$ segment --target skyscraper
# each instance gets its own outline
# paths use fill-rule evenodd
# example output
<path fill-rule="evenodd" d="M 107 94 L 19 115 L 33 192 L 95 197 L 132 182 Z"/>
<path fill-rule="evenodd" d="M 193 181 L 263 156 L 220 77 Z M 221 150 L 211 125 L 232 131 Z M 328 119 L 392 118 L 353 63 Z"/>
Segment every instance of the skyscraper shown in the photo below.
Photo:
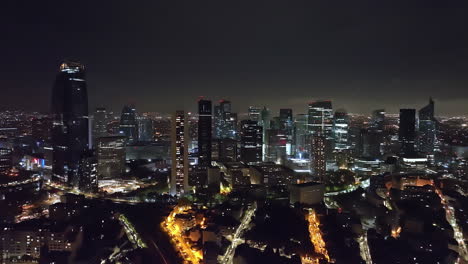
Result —
<path fill-rule="evenodd" d="M 336 111 L 334 116 L 333 131 L 335 144 L 335 148 L 336 150 L 340 150 L 349 149 L 348 139 L 349 125 L 349 117 L 345 110 L 339 110 L 341 111 Z"/>
<path fill-rule="evenodd" d="M 334 139 L 333 134 L 333 116 L 332 101 L 316 101 L 309 103 L 308 109 L 308 117 L 309 135 L 314 136 L 320 136 L 324 137 L 325 151 L 325 160 L 332 162 L 333 158 Z M 313 154 L 313 149 L 310 153 Z"/>
<path fill-rule="evenodd" d="M 126 156 L 125 149 L 126 136 L 108 136 L 106 137 L 99 137 L 97 145 L 97 159 L 98 163 L 97 170 L 99 179 L 114 179 L 120 177 L 124 173 L 125 169 L 125 160 Z"/>
<path fill-rule="evenodd" d="M 92 151 L 89 151 L 83 155 L 80 161 L 79 172 L 80 176 L 79 185 L 79 190 L 86 192 L 98 192 L 98 174 L 97 170 L 98 162 L 96 157 Z"/>
<path fill-rule="evenodd" d="M 248 110 L 248 114 L 249 120 L 256 121 L 260 121 L 261 117 L 261 113 L 262 109 L 260 107 L 250 106 Z"/>
<path fill-rule="evenodd" d="M 308 111 L 308 119 L 309 133 L 313 135 L 321 135 L 326 137 L 327 139 L 332 138 L 333 132 L 333 116 L 332 101 L 316 101 L 309 103 Z"/>
<path fill-rule="evenodd" d="M 410 155 L 414 154 L 415 150 L 416 126 L 416 122 L 415 109 L 400 109 L 399 124 L 399 141 L 401 145 L 401 153 L 405 155 Z"/>
<path fill-rule="evenodd" d="M 176 111 L 173 116 L 172 125 L 171 138 L 172 152 L 171 150 L 172 158 L 172 166 L 170 186 L 172 196 L 173 195 L 181 195 L 188 191 L 188 171 L 189 167 L 188 160 L 188 128 L 187 119 L 184 111 Z"/>
<path fill-rule="evenodd" d="M 258 125 L 258 121 L 245 120 L 241 122 L 241 151 L 240 155 L 242 161 L 248 164 L 253 164 L 258 163 L 262 161 L 262 140 L 263 136 L 262 127 Z"/>
<path fill-rule="evenodd" d="M 149 142 L 153 141 L 154 134 L 154 130 L 153 121 L 150 117 L 145 114 L 142 115 L 137 117 L 137 121 L 138 125 L 137 124 L 138 130 L 138 141 L 143 142 Z"/>
<path fill-rule="evenodd" d="M 211 165 L 212 139 L 212 103 L 210 100 L 200 99 L 198 102 L 198 112 L 199 116 L 198 125 L 198 163 L 200 168 L 205 170 Z"/>
<path fill-rule="evenodd" d="M 311 143 L 311 171 L 313 172 L 314 176 L 319 178 L 322 182 L 325 175 L 326 170 L 325 149 L 326 140 L 324 136 L 316 135 L 312 135 L 311 138 L 312 142 Z"/>
<path fill-rule="evenodd" d="M 262 108 L 260 115 L 260 126 L 262 126 L 263 131 L 262 148 L 263 156 L 262 161 L 266 161 L 267 159 L 266 154 L 267 156 L 267 147 L 268 149 L 267 143 L 269 135 L 267 134 L 269 129 L 270 129 L 270 110 L 265 107 Z"/>
<path fill-rule="evenodd" d="M 125 105 L 122 110 L 120 124 L 120 133 L 126 136 L 129 144 L 135 143 L 138 139 L 138 126 L 135 107 L 132 105 Z"/>
<path fill-rule="evenodd" d="M 306 151 L 307 142 L 306 144 L 307 133 L 307 125 L 308 119 L 306 114 L 299 114 L 295 116 L 294 125 L 294 139 L 295 155 L 299 158 L 303 158 L 303 153 L 307 152 Z"/>
<path fill-rule="evenodd" d="M 431 97 L 429 100 L 429 104 L 419 110 L 418 117 L 419 115 L 419 128 L 418 143 L 418 147 L 419 151 L 427 154 L 431 154 L 434 152 L 434 148 L 436 139 L 436 121 L 434 115 L 434 102 Z"/>
<path fill-rule="evenodd" d="M 8 148 L 0 148 L 0 174 L 6 173 L 7 171 L 11 169 L 13 165 L 12 158 L 12 149 Z"/>
<path fill-rule="evenodd" d="M 52 136 L 53 158 L 53 177 L 57 180 L 75 186 L 79 185 L 79 164 L 82 157 L 89 147 L 88 101 L 87 94 L 87 88 L 85 78 L 85 69 L 83 65 L 75 61 L 65 61 L 61 66 L 54 85 L 52 95 L 52 115 L 53 121 Z"/>
<path fill-rule="evenodd" d="M 221 100 L 218 105 L 214 107 L 215 125 L 215 137 L 219 139 L 229 138 L 233 139 L 237 139 L 237 113 L 232 113 L 231 108 L 231 102 L 226 100 Z"/>
<path fill-rule="evenodd" d="M 97 140 L 101 137 L 107 136 L 108 135 L 107 128 L 107 112 L 105 107 L 98 107 L 97 109 L 96 107 L 93 117 L 93 127 L 92 134 L 93 142 L 93 146 L 96 146 L 97 142 Z"/>
<path fill-rule="evenodd" d="M 377 109 L 372 112 L 371 122 L 370 127 L 381 132 L 384 130 L 385 119 L 385 115 L 386 113 L 384 109 Z"/>

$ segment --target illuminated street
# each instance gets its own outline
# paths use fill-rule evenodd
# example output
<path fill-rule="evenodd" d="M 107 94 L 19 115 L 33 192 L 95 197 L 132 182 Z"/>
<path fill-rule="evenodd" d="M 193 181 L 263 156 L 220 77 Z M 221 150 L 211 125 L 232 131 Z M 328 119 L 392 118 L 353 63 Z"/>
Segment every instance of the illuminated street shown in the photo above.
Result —
<path fill-rule="evenodd" d="M 452 207 L 439 189 L 436 189 L 436 193 L 439 195 L 442 204 L 446 213 L 446 219 L 453 229 L 454 233 L 454 238 L 457 242 L 458 243 L 458 247 L 459 259 L 458 258 L 457 263 L 467 263 L 468 261 L 468 251 L 467 246 L 464 239 L 463 232 L 460 226 L 458 225 L 457 220 L 455 216 L 455 212 L 453 207 Z"/>
<path fill-rule="evenodd" d="M 372 259 L 368 243 L 367 235 L 367 231 L 363 231 L 365 232 L 360 236 L 358 237 L 358 241 L 359 245 L 361 258 L 365 261 L 366 264 L 373 264 Z"/>
<path fill-rule="evenodd" d="M 184 263 L 191 264 L 197 264 L 202 263 L 203 258 L 203 254 L 199 249 L 194 249 L 190 242 L 185 238 L 184 233 L 187 227 L 183 226 L 179 226 L 176 222 L 176 216 L 179 214 L 184 214 L 192 208 L 188 206 L 176 206 L 166 219 L 161 225 L 171 238 L 173 244 L 176 248 L 179 253 L 184 260 Z"/>
<path fill-rule="evenodd" d="M 310 226 L 308 227 L 310 239 L 313 245 L 314 245 L 314 249 L 316 253 L 322 255 L 330 263 L 330 258 L 327 251 L 325 241 L 323 240 L 322 233 L 320 229 L 320 222 L 315 210 L 311 209 L 310 208 L 306 218 Z M 308 263 L 319 263 L 319 259 L 315 259 L 308 257 L 310 256 L 306 256 L 302 258 L 303 262 Z"/>
<path fill-rule="evenodd" d="M 249 227 L 253 216 L 254 216 L 256 209 L 256 204 L 254 204 L 246 210 L 245 214 L 240 224 L 234 233 L 232 237 L 232 241 L 230 246 L 227 249 L 224 255 L 220 258 L 220 263 L 225 264 L 231 264 L 233 261 L 234 256 L 237 246 L 243 243 L 244 242 L 242 238 L 242 237 L 245 232 Z"/>
<path fill-rule="evenodd" d="M 134 248 L 147 248 L 147 246 L 142 240 L 140 236 L 135 229 L 135 228 L 125 215 L 121 214 L 118 218 L 124 228 L 124 230 L 131 243 L 133 244 Z"/>

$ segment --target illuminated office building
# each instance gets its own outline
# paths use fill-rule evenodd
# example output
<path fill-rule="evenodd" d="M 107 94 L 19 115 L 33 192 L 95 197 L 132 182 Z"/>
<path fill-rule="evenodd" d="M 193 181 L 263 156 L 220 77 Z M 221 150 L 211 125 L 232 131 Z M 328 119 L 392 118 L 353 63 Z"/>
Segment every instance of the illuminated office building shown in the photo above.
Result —
<path fill-rule="evenodd" d="M 222 139 L 226 138 L 237 139 L 237 114 L 232 112 L 231 106 L 231 102 L 226 100 L 221 100 L 218 105 L 214 106 L 215 130 L 215 138 Z"/>
<path fill-rule="evenodd" d="M 188 132 L 188 124 L 186 123 L 187 119 L 184 111 L 175 111 L 177 112 L 173 115 L 171 136 L 172 154 L 172 166 L 170 186 L 172 196 L 173 195 L 182 195 L 188 191 L 188 173 L 189 169 L 188 156 L 188 144 L 187 140 Z"/>
<path fill-rule="evenodd" d="M 336 111 L 335 115 L 334 116 L 333 128 L 334 142 L 334 147 L 336 150 L 340 150 L 349 149 L 348 139 L 349 125 L 349 118 L 348 114 L 344 111 Z"/>
<path fill-rule="evenodd" d="M 0 174 L 6 173 L 7 171 L 11 169 L 13 164 L 12 159 L 12 149 L 6 148 L 0 148 Z"/>
<path fill-rule="evenodd" d="M 85 192 L 92 193 L 98 191 L 98 161 L 95 155 L 90 151 L 82 156 L 79 169 L 80 173 L 80 179 L 79 186 L 80 190 Z"/>
<path fill-rule="evenodd" d="M 89 133 L 88 110 L 87 86 L 85 79 L 85 68 L 82 64 L 72 61 L 67 61 L 62 63 L 53 88 L 52 97 L 52 115 L 53 121 L 52 136 L 53 158 L 53 179 L 75 186 L 79 185 L 79 164 L 82 157 L 89 147 Z"/>
<path fill-rule="evenodd" d="M 315 135 L 311 137 L 311 170 L 314 176 L 318 178 L 319 178 L 322 182 L 325 175 L 326 169 L 325 149 L 326 145 L 326 140 L 324 136 L 315 136 Z"/>
<path fill-rule="evenodd" d="M 137 117 L 137 121 L 138 125 L 137 124 L 138 130 L 138 141 L 143 142 L 149 142 L 153 141 L 154 137 L 154 130 L 153 121 L 150 117 L 145 114 L 142 115 Z"/>
<path fill-rule="evenodd" d="M 200 99 L 198 102 L 198 112 L 199 116 L 198 123 L 198 164 L 201 169 L 205 170 L 211 165 L 212 145 L 212 103 L 210 100 Z"/>
<path fill-rule="evenodd" d="M 108 120 L 106 108 L 102 107 L 98 107 L 97 109 L 96 107 L 93 117 L 93 127 L 92 134 L 93 142 L 93 146 L 96 146 L 97 142 L 97 140 L 101 137 L 107 136 L 108 134 L 107 126 Z"/>
<path fill-rule="evenodd" d="M 129 144 L 134 143 L 138 141 L 138 125 L 137 121 L 136 110 L 134 106 L 130 105 L 125 105 L 122 110 L 120 122 L 120 132 L 121 134 L 126 136 Z"/>
<path fill-rule="evenodd" d="M 379 131 L 383 131 L 384 130 L 385 120 L 385 115 L 386 113 L 384 109 L 377 109 L 372 112 L 370 127 Z"/>
<path fill-rule="evenodd" d="M 299 158 L 303 158 L 305 152 L 307 152 L 307 143 L 308 125 L 307 127 L 308 122 L 308 118 L 306 114 L 297 114 L 294 120 L 294 137 L 295 156 Z"/>
<path fill-rule="evenodd" d="M 245 120 L 241 122 L 241 144 L 240 157 L 242 162 L 249 164 L 253 164 L 258 163 L 262 161 L 262 140 L 263 134 L 262 127 L 258 125 L 258 121 Z"/>
<path fill-rule="evenodd" d="M 248 110 L 248 114 L 249 120 L 254 121 L 255 121 L 259 122 L 261 119 L 261 114 L 262 108 L 253 106 L 250 106 Z"/>
<path fill-rule="evenodd" d="M 106 137 L 99 137 L 97 145 L 97 155 L 98 165 L 97 169 L 99 180 L 106 179 L 114 179 L 122 176 L 125 170 L 126 150 L 126 136 L 108 136 Z"/>
<path fill-rule="evenodd" d="M 324 136 L 328 139 L 332 138 L 333 134 L 333 116 L 332 101 L 316 101 L 309 103 L 308 109 L 308 121 L 309 133 L 313 135 L 320 135 Z"/>

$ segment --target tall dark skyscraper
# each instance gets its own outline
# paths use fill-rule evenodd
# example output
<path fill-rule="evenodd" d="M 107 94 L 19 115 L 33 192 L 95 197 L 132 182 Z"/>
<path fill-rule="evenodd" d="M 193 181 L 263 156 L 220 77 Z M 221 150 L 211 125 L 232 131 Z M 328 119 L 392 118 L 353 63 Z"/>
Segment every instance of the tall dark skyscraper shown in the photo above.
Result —
<path fill-rule="evenodd" d="M 85 69 L 83 65 L 75 61 L 65 61 L 61 66 L 54 85 L 52 93 L 52 111 L 53 121 L 52 136 L 53 158 L 53 177 L 57 180 L 75 186 L 79 185 L 79 165 L 82 157 L 89 147 L 88 101 L 87 92 L 87 87 L 85 79 Z"/>
<path fill-rule="evenodd" d="M 262 142 L 263 134 L 262 127 L 258 125 L 258 121 L 245 120 L 241 122 L 241 150 L 240 155 L 242 161 L 248 164 L 252 164 L 257 163 L 262 161 Z"/>
<path fill-rule="evenodd" d="M 415 150 L 416 128 L 416 122 L 415 109 L 400 109 L 399 122 L 399 139 L 401 146 L 401 153 L 405 155 L 409 155 L 414 154 Z"/>
<path fill-rule="evenodd" d="M 199 116 L 198 127 L 198 155 L 199 159 L 198 161 L 200 168 L 207 169 L 211 164 L 211 156 L 212 148 L 211 150 L 212 142 L 212 103 L 210 100 L 200 99 L 198 102 L 198 112 Z"/>
<path fill-rule="evenodd" d="M 136 114 L 136 110 L 134 106 L 126 105 L 125 105 L 122 110 L 121 118 L 120 123 L 120 133 L 126 136 L 129 144 L 134 143 L 139 140 L 138 139 L 138 126 Z"/>
<path fill-rule="evenodd" d="M 434 152 L 435 143 L 436 139 L 436 121 L 434 115 L 434 109 L 435 107 L 434 102 L 431 97 L 429 100 L 429 104 L 419 110 L 418 117 L 419 115 L 419 125 L 418 146 L 418 150 L 423 153 L 430 154 Z"/>
<path fill-rule="evenodd" d="M 382 132 L 384 129 L 385 115 L 386 113 L 384 109 L 377 109 L 372 112 L 371 122 L 370 126 L 375 130 L 378 130 Z"/>

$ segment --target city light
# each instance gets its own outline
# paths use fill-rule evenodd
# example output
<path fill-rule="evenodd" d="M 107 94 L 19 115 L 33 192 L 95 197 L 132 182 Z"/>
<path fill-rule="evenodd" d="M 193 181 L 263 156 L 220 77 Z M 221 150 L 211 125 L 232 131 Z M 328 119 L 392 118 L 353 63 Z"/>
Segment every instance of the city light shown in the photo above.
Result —
<path fill-rule="evenodd" d="M 323 239 L 322 233 L 320 229 L 320 222 L 315 210 L 309 208 L 306 218 L 308 222 L 308 227 L 310 239 L 314 247 L 315 252 L 323 256 L 323 258 L 330 262 L 330 258 L 327 251 L 325 242 Z M 319 263 L 319 259 L 312 258 L 309 256 L 303 256 L 302 259 L 307 263 Z"/>
<path fill-rule="evenodd" d="M 161 224 L 164 231 L 170 236 L 172 243 L 176 248 L 186 264 L 201 264 L 203 260 L 203 254 L 200 249 L 195 249 L 193 244 L 185 237 L 184 232 L 190 227 L 186 226 L 182 226 L 176 221 L 177 215 L 182 214 L 187 214 L 191 210 L 191 206 L 176 206 L 166 219 Z M 204 219 L 201 224 L 204 225 Z"/>

